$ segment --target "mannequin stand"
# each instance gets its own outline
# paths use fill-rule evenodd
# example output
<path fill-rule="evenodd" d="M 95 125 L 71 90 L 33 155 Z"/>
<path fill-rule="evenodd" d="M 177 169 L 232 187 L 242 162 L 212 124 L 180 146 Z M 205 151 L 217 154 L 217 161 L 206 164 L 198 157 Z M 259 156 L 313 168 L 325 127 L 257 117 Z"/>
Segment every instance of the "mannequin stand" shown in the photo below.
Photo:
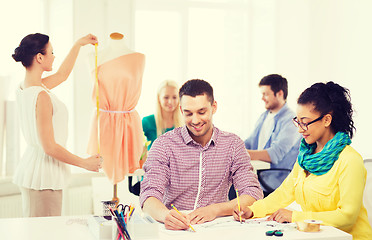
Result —
<path fill-rule="evenodd" d="M 116 207 L 119 203 L 119 198 L 117 196 L 117 184 L 114 184 L 113 193 L 114 196 L 113 197 L 112 201 L 115 202 Z"/>

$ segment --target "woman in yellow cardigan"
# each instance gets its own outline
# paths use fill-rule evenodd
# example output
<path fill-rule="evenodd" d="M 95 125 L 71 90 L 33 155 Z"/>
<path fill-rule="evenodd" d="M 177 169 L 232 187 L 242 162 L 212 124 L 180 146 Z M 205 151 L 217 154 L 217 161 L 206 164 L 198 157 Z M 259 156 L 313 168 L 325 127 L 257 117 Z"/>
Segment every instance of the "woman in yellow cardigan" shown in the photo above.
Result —
<path fill-rule="evenodd" d="M 363 204 L 363 194 L 366 178 L 366 170 L 364 166 L 362 157 L 350 145 L 355 128 L 352 118 L 353 111 L 348 90 L 333 82 L 327 83 L 316 83 L 302 93 L 298 99 L 297 115 L 293 120 L 299 131 L 303 136 L 301 143 L 299 156 L 292 171 L 279 188 L 264 199 L 256 201 L 252 206 L 244 206 L 239 213 L 236 205 L 233 216 L 238 221 L 240 215 L 243 219 L 264 217 L 270 215 L 269 220 L 274 220 L 278 222 L 295 222 L 309 219 L 322 220 L 323 224 L 333 226 L 351 234 L 354 240 L 372 239 L 372 230 L 367 217 L 367 212 Z M 301 205 L 303 211 L 291 211 L 284 208 L 294 201 Z"/>

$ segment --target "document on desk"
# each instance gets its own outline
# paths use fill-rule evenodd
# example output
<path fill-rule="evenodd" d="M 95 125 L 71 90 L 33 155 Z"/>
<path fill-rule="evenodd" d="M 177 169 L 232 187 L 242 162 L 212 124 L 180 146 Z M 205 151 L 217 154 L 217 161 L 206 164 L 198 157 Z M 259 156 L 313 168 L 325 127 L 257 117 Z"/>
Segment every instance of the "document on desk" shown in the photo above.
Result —
<path fill-rule="evenodd" d="M 229 217 L 224 217 L 216 218 L 215 220 L 208 222 L 200 224 L 192 225 L 196 232 L 200 232 L 207 231 L 207 230 L 212 229 L 224 227 L 230 227 L 242 225 L 239 222 L 235 221 L 233 217 L 231 216 Z M 166 229 L 164 224 L 163 223 L 159 230 L 161 231 L 168 234 L 178 234 L 176 235 L 185 234 L 193 234 L 193 230 L 178 231 L 170 230 Z"/>
<path fill-rule="evenodd" d="M 267 217 L 263 218 L 249 219 L 241 224 L 240 222 L 235 220 L 231 215 L 227 217 L 219 217 L 212 221 L 200 224 L 192 225 L 196 232 L 202 232 L 212 230 L 219 228 L 228 228 L 243 227 L 241 226 L 248 227 L 254 227 L 258 225 L 262 226 L 269 229 L 272 228 L 291 229 L 295 229 L 295 224 L 283 224 L 273 221 L 267 221 Z M 183 231 L 179 231 L 167 230 L 163 224 L 161 224 L 160 231 L 169 234 L 191 234 L 194 232 L 190 230 Z"/>

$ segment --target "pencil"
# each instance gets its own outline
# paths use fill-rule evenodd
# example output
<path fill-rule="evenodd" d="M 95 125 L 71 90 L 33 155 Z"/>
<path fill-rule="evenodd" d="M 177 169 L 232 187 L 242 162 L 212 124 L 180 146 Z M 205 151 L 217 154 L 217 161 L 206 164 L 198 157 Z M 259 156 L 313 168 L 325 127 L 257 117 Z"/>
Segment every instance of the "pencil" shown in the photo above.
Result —
<path fill-rule="evenodd" d="M 132 214 L 132 211 L 134 211 L 134 208 L 131 204 L 130 208 L 130 212 L 129 210 L 128 217 L 130 218 Z"/>
<path fill-rule="evenodd" d="M 175 209 L 182 217 L 182 215 L 178 210 L 172 203 L 171 206 L 174 210 Z M 191 225 L 190 223 L 189 226 L 195 233 L 196 231 L 195 230 Z"/>
<path fill-rule="evenodd" d="M 240 213 L 241 211 L 239 198 L 238 189 L 236 189 L 237 201 L 238 205 L 239 215 L 240 222 L 242 225 L 242 219 Z"/>
<path fill-rule="evenodd" d="M 125 240 L 125 238 L 123 232 L 121 230 L 120 224 L 117 217 L 116 216 L 114 212 L 110 206 L 109 209 L 113 217 L 113 218 L 115 221 L 116 222 L 119 233 L 118 234 L 117 240 L 120 239 L 120 235 L 123 239 L 124 240 Z"/>

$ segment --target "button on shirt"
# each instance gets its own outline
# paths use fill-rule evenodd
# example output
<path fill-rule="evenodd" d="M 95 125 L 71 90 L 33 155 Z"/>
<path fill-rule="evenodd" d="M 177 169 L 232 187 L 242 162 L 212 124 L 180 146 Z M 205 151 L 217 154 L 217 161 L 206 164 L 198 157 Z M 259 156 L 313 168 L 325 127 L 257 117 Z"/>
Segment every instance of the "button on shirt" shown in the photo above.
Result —
<path fill-rule="evenodd" d="M 213 129 L 213 134 L 211 140 L 203 147 L 192 139 L 188 132 L 186 126 L 175 129 L 160 136 L 154 143 L 150 151 L 144 167 L 145 174 L 141 186 L 140 202 L 142 207 L 148 197 L 154 197 L 160 200 L 169 209 L 173 203 L 179 210 L 191 210 L 209 205 L 228 201 L 228 190 L 232 183 L 238 190 L 240 195 L 246 194 L 251 196 L 256 199 L 261 199 L 263 194 L 242 140 L 234 134 L 222 131 L 215 127 Z"/>

